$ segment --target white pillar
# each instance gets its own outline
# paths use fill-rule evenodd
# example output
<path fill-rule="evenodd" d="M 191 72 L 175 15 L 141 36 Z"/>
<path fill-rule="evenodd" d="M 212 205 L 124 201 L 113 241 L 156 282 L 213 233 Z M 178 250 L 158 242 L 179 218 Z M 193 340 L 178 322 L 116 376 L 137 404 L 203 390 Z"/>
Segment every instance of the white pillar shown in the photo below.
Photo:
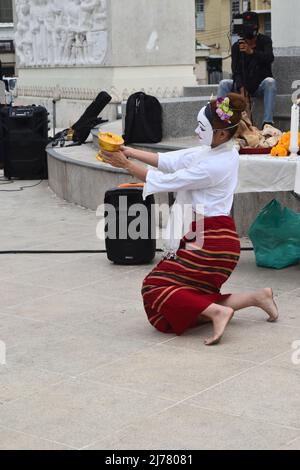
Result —
<path fill-rule="evenodd" d="M 290 0 L 286 1 L 280 0 L 272 0 L 272 34 L 274 46 L 276 49 L 291 48 L 291 53 L 296 48 L 300 48 L 299 18 L 300 16 L 300 4 L 299 0 Z"/>
<path fill-rule="evenodd" d="M 300 78 L 300 35 L 299 30 L 300 4 L 300 0 L 272 0 L 272 35 L 274 51 L 276 57 L 273 69 L 275 78 L 277 79 L 279 94 L 290 95 L 296 89 L 292 87 Z"/>

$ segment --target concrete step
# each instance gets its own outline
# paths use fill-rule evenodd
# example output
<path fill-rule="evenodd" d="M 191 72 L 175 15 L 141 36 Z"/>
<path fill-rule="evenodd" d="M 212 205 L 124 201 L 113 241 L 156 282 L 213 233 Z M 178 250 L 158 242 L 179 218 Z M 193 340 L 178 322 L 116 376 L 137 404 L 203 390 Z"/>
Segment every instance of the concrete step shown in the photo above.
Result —
<path fill-rule="evenodd" d="M 284 117 L 280 116 L 282 117 L 275 117 L 274 120 L 276 129 L 277 128 L 284 132 L 285 132 L 289 131 L 291 126 L 289 125 L 291 124 L 290 120 L 290 116 L 288 117 Z"/>
<path fill-rule="evenodd" d="M 291 115 L 291 108 L 292 106 L 291 95 L 277 95 L 276 99 L 275 108 L 275 116 L 281 116 L 290 117 Z M 263 99 L 259 98 L 253 98 L 253 105 L 254 109 L 260 110 L 263 111 Z"/>
<path fill-rule="evenodd" d="M 200 97 L 207 96 L 211 97 L 211 95 L 217 96 L 218 86 L 219 85 L 197 85 L 199 86 L 194 86 L 184 87 L 184 97 Z"/>
<path fill-rule="evenodd" d="M 292 84 L 299 81 L 300 73 L 300 58 L 296 48 L 290 47 L 290 55 L 280 56 L 276 56 L 275 61 L 273 67 L 273 73 L 277 80 L 278 93 L 282 94 L 287 93 L 291 93 L 296 90 L 292 88 Z M 297 85 L 297 89 L 299 90 L 299 85 Z"/>
<path fill-rule="evenodd" d="M 209 96 L 204 96 L 200 97 L 196 97 L 167 99 L 161 101 L 163 112 L 163 135 L 165 139 L 170 138 L 185 137 L 193 135 L 197 125 L 197 116 L 201 108 L 207 104 L 210 98 Z"/>
<path fill-rule="evenodd" d="M 292 103 L 291 99 L 291 95 L 277 95 L 276 100 L 274 116 L 275 126 L 282 130 L 282 131 L 286 131 L 290 129 L 291 111 Z M 258 127 L 262 125 L 264 109 L 263 100 L 256 98 L 253 101 L 253 116 L 254 124 Z"/>

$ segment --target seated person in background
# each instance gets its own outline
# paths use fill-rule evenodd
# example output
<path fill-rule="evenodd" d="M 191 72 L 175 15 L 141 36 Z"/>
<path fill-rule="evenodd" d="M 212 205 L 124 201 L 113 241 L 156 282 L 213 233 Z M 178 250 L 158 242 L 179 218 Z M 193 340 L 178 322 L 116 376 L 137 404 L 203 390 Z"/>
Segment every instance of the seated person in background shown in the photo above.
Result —
<path fill-rule="evenodd" d="M 272 69 L 272 64 L 274 60 L 273 47 L 271 38 L 259 33 L 259 24 L 258 15 L 253 12 L 247 12 L 243 14 L 244 24 L 244 37 L 234 44 L 232 48 L 232 80 L 222 80 L 219 86 L 218 97 L 223 97 L 232 91 L 240 92 L 243 96 L 264 97 L 264 116 L 263 127 L 267 124 L 274 124 L 273 116 L 277 90 L 276 80 L 273 78 Z"/>

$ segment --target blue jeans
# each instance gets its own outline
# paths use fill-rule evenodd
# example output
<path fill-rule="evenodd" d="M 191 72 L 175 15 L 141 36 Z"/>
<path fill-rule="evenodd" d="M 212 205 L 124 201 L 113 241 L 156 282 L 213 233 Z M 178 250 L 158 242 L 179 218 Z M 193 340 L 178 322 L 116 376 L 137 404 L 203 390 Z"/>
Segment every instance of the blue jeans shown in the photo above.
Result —
<path fill-rule="evenodd" d="M 253 96 L 256 97 L 264 97 L 264 122 L 274 123 L 274 110 L 277 92 L 277 84 L 275 78 L 268 77 L 261 82 L 258 89 Z M 218 92 L 218 97 L 224 97 L 229 93 L 233 91 L 233 80 L 228 79 L 220 81 Z"/>

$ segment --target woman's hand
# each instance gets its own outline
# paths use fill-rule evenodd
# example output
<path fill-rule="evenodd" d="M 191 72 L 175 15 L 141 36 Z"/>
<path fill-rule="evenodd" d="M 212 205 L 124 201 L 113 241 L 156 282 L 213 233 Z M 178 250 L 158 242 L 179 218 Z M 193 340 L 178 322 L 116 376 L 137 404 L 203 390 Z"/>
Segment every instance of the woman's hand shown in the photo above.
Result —
<path fill-rule="evenodd" d="M 108 152 L 101 149 L 101 155 L 104 162 L 109 164 L 113 166 L 113 167 L 125 169 L 133 176 L 142 181 L 146 182 L 147 173 L 148 171 L 146 168 L 134 163 L 130 160 L 128 160 L 124 152 L 120 150 L 121 151 L 115 152 Z"/>
<path fill-rule="evenodd" d="M 133 156 L 134 149 L 126 146 L 121 146 L 120 149 L 124 154 L 127 158 Z"/>
<path fill-rule="evenodd" d="M 114 167 L 119 168 L 127 169 L 128 167 L 128 163 L 129 163 L 124 151 L 112 152 L 107 152 L 103 150 L 101 150 L 101 155 L 103 158 L 104 162 L 109 164 Z"/>

